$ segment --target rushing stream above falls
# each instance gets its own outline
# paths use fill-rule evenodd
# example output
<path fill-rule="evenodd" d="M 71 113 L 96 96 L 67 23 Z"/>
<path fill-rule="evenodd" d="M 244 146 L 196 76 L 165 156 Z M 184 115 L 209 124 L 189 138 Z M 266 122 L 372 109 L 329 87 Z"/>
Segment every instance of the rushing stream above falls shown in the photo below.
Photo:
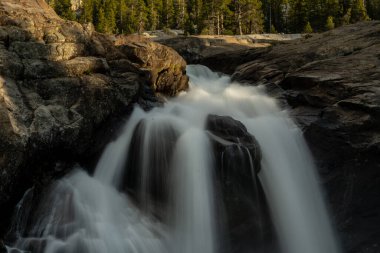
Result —
<path fill-rule="evenodd" d="M 19 204 L 16 217 L 11 231 L 16 241 L 7 248 L 8 252 L 59 253 L 217 253 L 225 252 L 288 253 L 340 253 L 318 183 L 313 162 L 301 132 L 284 111 L 277 106 L 275 100 L 267 96 L 260 87 L 243 86 L 232 82 L 229 77 L 216 74 L 203 66 L 191 65 L 187 69 L 191 84 L 189 91 L 169 101 L 162 107 L 146 112 L 136 107 L 119 137 L 107 146 L 93 174 L 89 174 L 79 167 L 51 187 L 34 212 L 30 212 L 27 202 L 31 202 L 28 192 Z M 245 178 L 254 193 L 252 199 L 244 200 L 252 210 L 262 210 L 252 213 L 253 221 L 246 224 L 256 224 L 254 233 L 244 235 L 256 242 L 236 251 L 234 241 L 229 239 L 229 226 L 240 217 L 230 217 L 232 211 L 240 202 L 233 202 L 235 189 L 241 183 L 234 181 L 223 183 L 220 178 L 228 177 L 225 173 L 227 164 L 249 168 Z M 230 116 L 229 121 L 240 121 L 259 144 L 261 151 L 235 144 L 205 129 L 210 115 L 214 115 L 219 120 L 223 116 Z M 264 232 L 273 225 L 275 233 L 274 237 L 279 246 L 270 251 L 268 247 L 257 246 L 266 236 Z M 215 143 L 225 147 L 219 162 L 215 154 Z M 255 164 L 255 159 L 261 159 L 261 169 Z M 226 151 L 234 149 L 232 156 Z M 245 212 L 235 212 L 237 216 Z"/>

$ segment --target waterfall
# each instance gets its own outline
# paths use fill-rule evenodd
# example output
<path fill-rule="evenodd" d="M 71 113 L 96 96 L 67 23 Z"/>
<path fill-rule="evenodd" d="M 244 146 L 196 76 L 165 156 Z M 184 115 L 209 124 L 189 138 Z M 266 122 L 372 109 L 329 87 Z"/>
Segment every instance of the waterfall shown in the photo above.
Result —
<path fill-rule="evenodd" d="M 47 190 L 28 224 L 19 209 L 15 222 L 17 226 L 16 240 L 7 246 L 8 252 L 83 253 L 209 253 L 230 252 L 232 247 L 227 243 L 229 234 L 226 219 L 225 202 L 219 200 L 223 194 L 216 173 L 217 162 L 210 139 L 228 146 L 234 155 L 221 154 L 221 163 L 239 168 L 248 166 L 250 170 L 248 180 L 254 190 L 252 205 L 264 210 L 260 205 L 260 187 L 270 211 L 270 215 L 280 245 L 278 251 L 282 253 L 340 253 L 322 196 L 312 159 L 301 132 L 284 111 L 277 106 L 276 101 L 265 94 L 264 87 L 245 86 L 232 82 L 228 76 L 220 75 L 201 65 L 190 65 L 187 69 L 190 80 L 190 91 L 170 100 L 162 107 L 146 112 L 136 107 L 118 138 L 107 146 L 92 176 L 79 167 Z M 261 171 L 255 172 L 253 158 L 249 150 L 215 135 L 205 129 L 209 115 L 229 116 L 243 123 L 247 131 L 257 139 L 262 152 Z M 253 213 L 259 220 L 257 239 L 268 224 L 261 222 L 262 215 Z M 249 252 L 274 252 L 250 248 Z"/>

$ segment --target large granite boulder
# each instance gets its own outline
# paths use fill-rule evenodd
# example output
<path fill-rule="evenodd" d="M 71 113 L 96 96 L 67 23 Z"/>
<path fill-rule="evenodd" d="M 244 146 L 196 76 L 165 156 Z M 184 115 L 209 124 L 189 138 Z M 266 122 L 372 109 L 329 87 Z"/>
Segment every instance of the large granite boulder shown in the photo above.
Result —
<path fill-rule="evenodd" d="M 174 96 L 179 92 L 187 89 L 187 77 L 185 73 L 185 62 L 174 50 L 151 42 L 141 41 L 131 54 L 126 48 L 136 47 L 135 41 L 127 38 L 117 38 L 95 32 L 93 25 L 85 25 L 63 20 L 42 0 L 2 0 L 0 4 L 0 180 L 0 235 L 7 228 L 6 224 L 9 220 L 9 213 L 26 188 L 35 183 L 46 184 L 49 178 L 63 170 L 66 163 L 74 162 L 78 158 L 101 148 L 94 137 L 97 132 L 105 132 L 104 128 L 113 117 L 124 114 L 131 104 L 137 101 L 147 108 L 160 102 L 162 96 Z M 147 55 L 155 56 L 148 59 Z"/>
<path fill-rule="evenodd" d="M 218 230 L 225 232 L 220 239 L 219 252 L 234 253 L 240 253 L 263 250 L 275 252 L 276 244 L 273 227 L 269 216 L 269 212 L 262 188 L 256 175 L 260 171 L 261 151 L 258 143 L 242 123 L 228 116 L 209 115 L 206 120 L 205 128 L 212 146 L 214 166 L 216 202 L 216 218 Z M 180 133 L 171 125 L 170 121 L 149 120 L 141 120 L 135 127 L 129 150 L 125 173 L 122 178 L 121 190 L 127 192 L 144 211 L 149 212 L 161 219 L 167 219 L 170 207 L 170 198 L 173 194 L 170 179 L 175 171 L 171 171 L 171 164 L 174 153 L 174 149 Z"/>
<path fill-rule="evenodd" d="M 215 172 L 218 192 L 222 195 L 216 199 L 218 199 L 217 207 L 219 207 L 218 214 L 218 224 L 222 229 L 226 229 L 226 237 L 220 240 L 224 242 L 221 247 L 220 252 L 232 252 L 236 253 L 253 252 L 276 252 L 277 243 L 274 234 L 274 228 L 269 215 L 269 211 L 264 194 L 263 190 L 257 175 L 261 167 L 261 150 L 259 145 L 255 138 L 250 134 L 242 123 L 228 116 L 209 115 L 206 122 L 206 126 L 213 148 L 215 167 Z"/>
<path fill-rule="evenodd" d="M 118 40 L 117 44 L 120 44 L 121 51 L 127 55 L 129 59 L 143 69 L 148 69 L 150 73 L 149 79 L 152 89 L 158 93 L 174 96 L 179 92 L 188 88 L 188 78 L 185 74 L 186 62 L 182 57 L 179 57 L 177 52 L 162 45 L 141 37 L 131 36 L 127 38 L 126 44 L 122 39 Z"/>
<path fill-rule="evenodd" d="M 379 182 L 380 174 L 380 35 L 380 22 L 372 21 L 346 26 L 321 34 L 314 34 L 304 39 L 275 46 L 268 52 L 253 60 L 244 57 L 233 74 L 233 79 L 251 84 L 265 84 L 270 93 L 286 102 L 288 109 L 301 128 L 316 160 L 323 183 L 326 187 L 329 201 L 343 244 L 345 252 L 379 252 L 380 225 L 380 186 Z M 259 52 L 252 50 L 252 58 Z"/>

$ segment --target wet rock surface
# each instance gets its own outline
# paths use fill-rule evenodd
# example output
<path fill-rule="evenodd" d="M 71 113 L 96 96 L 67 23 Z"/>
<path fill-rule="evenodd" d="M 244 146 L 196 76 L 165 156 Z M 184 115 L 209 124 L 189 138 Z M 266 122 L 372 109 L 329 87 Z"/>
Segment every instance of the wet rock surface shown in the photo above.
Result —
<path fill-rule="evenodd" d="M 227 231 L 220 240 L 219 252 L 249 252 L 253 250 L 265 250 L 275 252 L 276 242 L 267 204 L 257 174 L 260 170 L 261 154 L 259 144 L 242 123 L 228 116 L 209 115 L 206 120 L 206 129 L 211 143 L 215 171 L 216 193 L 221 195 L 216 196 L 217 221 L 218 231 Z M 135 128 L 128 153 L 125 173 L 122 178 L 122 191 L 127 192 L 141 209 L 152 214 L 160 219 L 165 220 L 170 212 L 170 198 L 173 194 L 170 180 L 176 172 L 172 170 L 171 164 L 173 159 L 173 152 L 180 134 L 170 123 L 164 124 L 155 124 L 142 119 Z"/>
<path fill-rule="evenodd" d="M 187 77 L 185 73 L 185 62 L 174 50 L 152 42 L 140 41 L 137 47 L 133 39 L 112 37 L 95 32 L 92 25 L 84 25 L 62 20 L 54 12 L 43 0 L 2 0 L 0 4 L 0 180 L 0 235 L 6 230 L 9 217 L 15 203 L 31 184 L 47 184 L 52 176 L 62 174 L 80 156 L 86 156 L 102 148 L 95 137 L 107 126 L 115 130 L 115 126 L 110 125 L 111 119 L 125 114 L 133 103 L 137 102 L 148 108 L 160 103 L 163 96 L 174 96 L 179 92 L 187 89 Z"/>
<path fill-rule="evenodd" d="M 224 239 L 225 245 L 221 252 L 250 252 L 254 250 L 258 252 L 276 252 L 276 243 L 274 235 L 273 225 L 269 217 L 269 210 L 264 195 L 262 187 L 256 174 L 260 171 L 261 153 L 260 146 L 254 137 L 250 134 L 242 123 L 228 116 L 209 115 L 206 122 L 206 126 L 213 148 L 217 182 L 217 189 L 219 189 L 222 197 L 217 197 L 223 202 L 216 206 L 223 207 L 219 210 L 219 214 L 222 218 L 217 220 L 226 221 L 226 223 L 219 223 L 227 232 L 226 238 Z"/>
<path fill-rule="evenodd" d="M 346 26 L 321 34 L 313 34 L 307 38 L 274 46 L 265 53 L 261 53 L 259 49 L 251 49 L 246 58 L 242 58 L 233 75 L 233 79 L 251 85 L 266 85 L 270 94 L 280 99 L 286 106 L 301 128 L 317 162 L 322 181 L 326 188 L 329 202 L 344 248 L 344 252 L 379 252 L 380 222 L 380 113 L 380 22 L 372 21 Z M 239 52 L 224 55 L 226 63 L 239 58 Z"/>

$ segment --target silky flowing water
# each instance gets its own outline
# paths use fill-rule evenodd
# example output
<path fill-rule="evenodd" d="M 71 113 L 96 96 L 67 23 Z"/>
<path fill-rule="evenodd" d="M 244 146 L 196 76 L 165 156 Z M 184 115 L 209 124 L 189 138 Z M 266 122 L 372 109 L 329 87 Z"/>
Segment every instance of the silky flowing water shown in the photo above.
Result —
<path fill-rule="evenodd" d="M 257 139 L 262 151 L 261 169 L 258 175 L 266 197 L 280 246 L 280 251 L 284 253 L 338 253 L 339 251 L 320 190 L 313 162 L 301 132 L 284 111 L 277 106 L 276 101 L 265 94 L 262 87 L 246 86 L 231 82 L 229 77 L 214 73 L 204 66 L 190 65 L 187 69 L 191 86 L 188 92 L 168 101 L 164 106 L 145 112 L 137 106 L 119 137 L 108 145 L 100 159 L 93 176 L 78 167 L 51 187 L 36 211 L 37 217 L 32 219 L 32 224 L 26 225 L 28 210 L 20 210 L 26 209 L 25 198 L 20 202 L 13 228 L 17 235 L 16 243 L 7 247 L 8 252 L 83 253 L 153 253 L 217 253 L 221 251 L 221 234 L 225 234 L 224 228 L 217 225 L 219 221 L 215 215 L 218 192 L 214 186 L 216 179 L 211 145 L 205 128 L 206 118 L 210 114 L 230 116 L 243 123 L 251 134 Z M 167 208 L 161 208 L 159 203 L 166 203 Z M 132 184 L 135 191 L 130 191 Z M 158 189 L 157 185 L 165 186 Z"/>

